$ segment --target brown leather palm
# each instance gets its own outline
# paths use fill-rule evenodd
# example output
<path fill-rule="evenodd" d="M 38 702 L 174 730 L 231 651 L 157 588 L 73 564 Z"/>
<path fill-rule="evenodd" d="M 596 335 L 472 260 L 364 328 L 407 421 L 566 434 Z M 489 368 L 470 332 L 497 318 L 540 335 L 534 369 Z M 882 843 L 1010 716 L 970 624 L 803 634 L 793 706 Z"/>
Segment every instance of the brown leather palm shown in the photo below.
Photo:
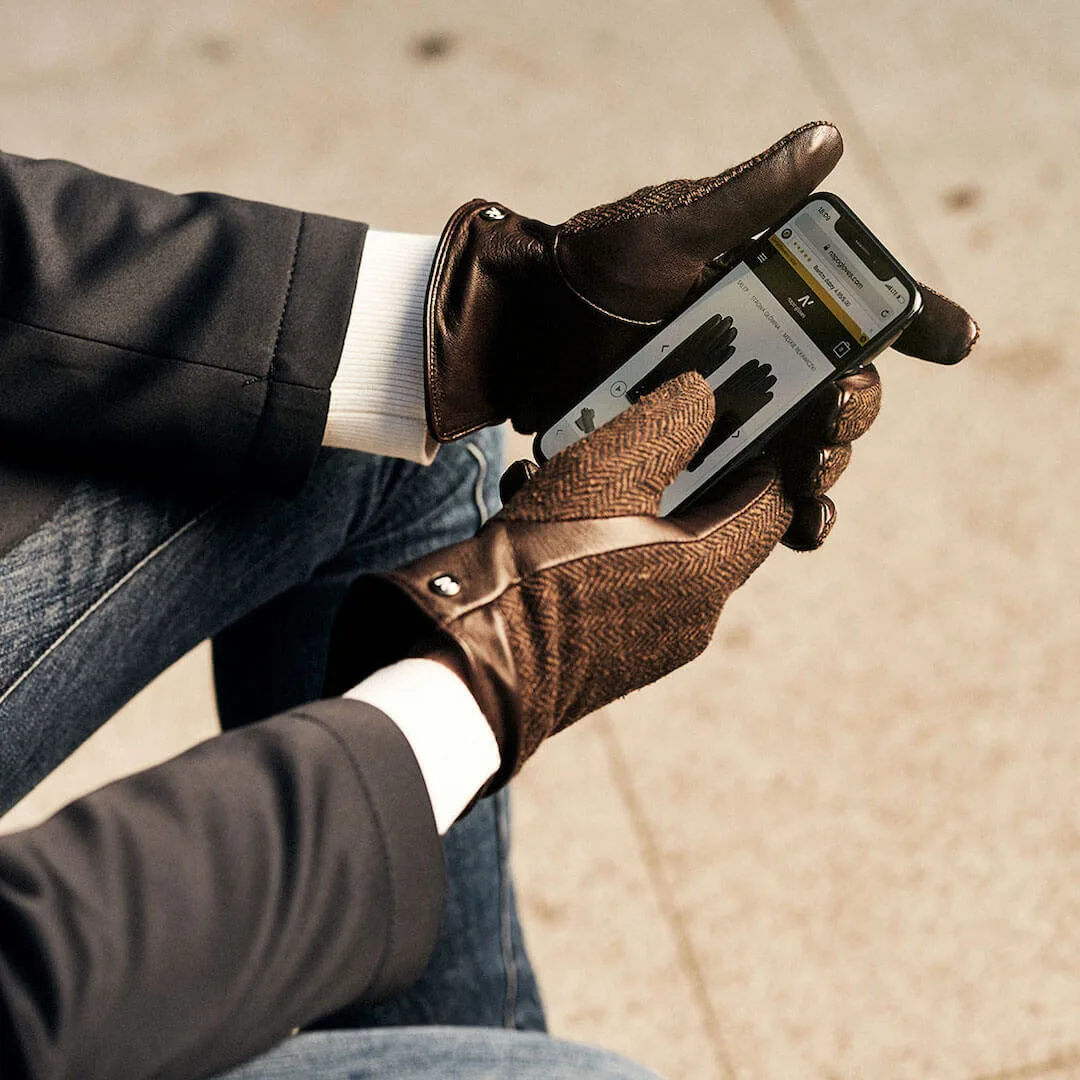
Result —
<path fill-rule="evenodd" d="M 500 744 L 503 766 L 494 784 L 504 783 L 548 735 L 614 699 L 655 680 L 698 655 L 709 641 L 724 602 L 777 545 L 792 516 L 776 467 L 764 461 L 741 473 L 716 501 L 677 518 L 656 517 L 661 493 L 700 447 L 713 421 L 714 396 L 701 376 L 691 373 L 665 384 L 599 430 L 554 457 L 476 537 L 377 578 L 360 580 L 350 593 L 335 629 L 328 693 L 340 692 L 359 677 L 347 654 L 349 630 L 378 610 L 386 639 L 398 638 L 399 655 L 408 654 L 402 643 L 426 638 L 425 652 L 451 646 Z"/>
<path fill-rule="evenodd" d="M 541 431 L 637 349 L 716 277 L 717 257 L 736 250 L 783 215 L 821 183 L 843 154 L 840 133 L 829 123 L 813 123 L 797 129 L 754 158 L 719 175 L 699 180 L 677 180 L 640 190 L 616 202 L 584 211 L 557 227 L 515 213 L 501 204 L 476 199 L 456 210 L 443 232 L 428 289 L 425 335 L 428 423 L 437 439 L 447 442 L 478 428 L 510 419 L 520 432 Z M 964 309 L 926 289 L 923 312 L 895 347 L 938 363 L 954 363 L 968 353 L 978 331 Z"/>

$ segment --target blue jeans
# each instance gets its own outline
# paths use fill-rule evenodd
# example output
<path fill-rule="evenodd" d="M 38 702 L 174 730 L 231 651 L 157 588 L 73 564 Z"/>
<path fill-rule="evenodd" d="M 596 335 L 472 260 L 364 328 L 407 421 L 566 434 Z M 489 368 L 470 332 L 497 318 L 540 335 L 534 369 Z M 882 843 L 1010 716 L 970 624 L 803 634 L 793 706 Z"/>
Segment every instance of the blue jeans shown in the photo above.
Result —
<path fill-rule="evenodd" d="M 219 1080 L 505 1080 L 658 1080 L 656 1075 L 614 1054 L 538 1034 L 458 1027 L 454 1028 L 400 1029 L 393 1031 L 353 1031 L 299 1035 L 235 1070 L 220 1075 Z"/>
<path fill-rule="evenodd" d="M 343 592 L 358 574 L 393 567 L 473 534 L 496 502 L 502 449 L 500 433 L 489 431 L 442 449 L 432 467 L 340 450 L 323 450 L 304 492 L 291 502 L 245 492 L 211 497 L 163 497 L 98 483 L 81 483 L 48 522 L 0 560 L 0 812 L 10 807 L 163 669 L 207 637 L 214 638 L 215 678 L 223 726 L 237 726 L 320 696 L 326 647 L 334 614 Z M 544 1028 L 543 1011 L 524 945 L 509 875 L 507 799 L 500 796 L 480 802 L 444 839 L 449 889 L 442 935 L 424 977 L 408 992 L 390 1002 L 349 1015 L 349 1024 L 436 1024 Z"/>

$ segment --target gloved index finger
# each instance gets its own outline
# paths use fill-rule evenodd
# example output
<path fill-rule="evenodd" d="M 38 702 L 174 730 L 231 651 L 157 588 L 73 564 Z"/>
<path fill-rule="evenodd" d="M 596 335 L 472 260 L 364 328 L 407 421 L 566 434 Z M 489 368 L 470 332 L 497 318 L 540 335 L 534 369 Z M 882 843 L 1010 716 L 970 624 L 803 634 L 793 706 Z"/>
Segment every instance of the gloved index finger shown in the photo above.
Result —
<path fill-rule="evenodd" d="M 757 156 L 717 176 L 697 181 L 681 181 L 686 190 L 672 193 L 663 228 L 680 254 L 704 264 L 774 224 L 819 186 L 837 164 L 844 150 L 840 133 L 831 123 L 815 122 L 795 130 Z"/>
<path fill-rule="evenodd" d="M 893 346 L 899 352 L 940 365 L 953 365 L 964 359 L 976 344 L 980 332 L 977 324 L 963 308 L 934 290 L 920 283 L 919 288 L 923 298 L 923 306 L 916 318 L 904 331 Z"/>

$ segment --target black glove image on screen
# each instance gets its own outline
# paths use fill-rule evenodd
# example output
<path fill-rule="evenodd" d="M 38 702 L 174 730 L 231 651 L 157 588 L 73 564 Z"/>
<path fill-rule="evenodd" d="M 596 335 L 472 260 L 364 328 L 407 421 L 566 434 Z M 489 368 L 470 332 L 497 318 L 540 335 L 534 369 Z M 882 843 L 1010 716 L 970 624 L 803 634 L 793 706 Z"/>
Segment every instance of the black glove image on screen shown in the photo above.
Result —
<path fill-rule="evenodd" d="M 575 420 L 575 424 L 583 433 L 588 434 L 595 430 L 595 410 L 588 407 L 583 407 L 579 417 Z"/>
<path fill-rule="evenodd" d="M 770 364 L 761 364 L 759 360 L 753 358 L 741 367 L 714 391 L 716 406 L 715 420 L 708 436 L 698 452 L 687 466 L 687 471 L 694 472 L 716 448 L 770 402 L 774 396 L 772 389 L 777 381 Z"/>
<path fill-rule="evenodd" d="M 715 313 L 682 342 L 665 355 L 664 359 L 625 394 L 630 403 L 636 403 L 640 398 L 676 376 L 696 369 L 706 380 L 731 357 L 735 350 L 733 342 L 738 332 L 731 317 Z"/>

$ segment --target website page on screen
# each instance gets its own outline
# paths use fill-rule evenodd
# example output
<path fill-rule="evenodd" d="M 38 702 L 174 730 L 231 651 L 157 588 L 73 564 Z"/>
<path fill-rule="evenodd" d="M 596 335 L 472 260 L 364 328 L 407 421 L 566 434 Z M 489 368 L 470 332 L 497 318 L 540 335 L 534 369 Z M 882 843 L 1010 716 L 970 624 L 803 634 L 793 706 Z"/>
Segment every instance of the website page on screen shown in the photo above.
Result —
<path fill-rule="evenodd" d="M 839 209 L 823 199 L 813 199 L 773 234 L 759 240 L 744 260 L 544 434 L 539 447 L 547 458 L 613 418 L 645 393 L 683 371 L 699 370 L 716 392 L 716 420 L 703 449 L 663 494 L 661 514 L 676 507 L 838 368 L 847 367 L 867 343 L 909 309 L 913 296 L 901 279 L 880 280 L 837 231 Z"/>

